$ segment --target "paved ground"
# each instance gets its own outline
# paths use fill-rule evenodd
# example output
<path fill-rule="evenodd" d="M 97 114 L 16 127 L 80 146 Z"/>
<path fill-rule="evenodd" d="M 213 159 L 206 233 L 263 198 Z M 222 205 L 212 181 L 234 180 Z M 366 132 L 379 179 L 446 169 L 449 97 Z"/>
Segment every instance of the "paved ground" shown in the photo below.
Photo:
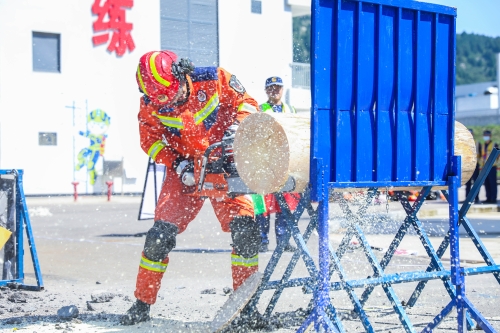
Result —
<path fill-rule="evenodd" d="M 55 329 L 90 332 L 206 332 L 208 324 L 227 298 L 222 289 L 231 286 L 230 269 L 230 235 L 222 232 L 210 206 L 206 205 L 187 231 L 178 236 L 177 247 L 171 254 L 171 259 L 158 302 L 152 309 L 153 320 L 148 323 L 130 327 L 117 326 L 117 319 L 132 303 L 137 267 L 144 240 L 142 234 L 151 227 L 152 221 L 136 221 L 140 198 L 116 196 L 108 203 L 104 197 L 82 197 L 74 204 L 71 197 L 27 198 L 45 287 L 43 292 L 24 292 L 27 296 L 26 303 L 13 303 L 7 300 L 18 291 L 0 290 L 0 332 L 11 332 L 14 328 L 23 329 L 27 332 L 51 332 Z M 496 328 L 500 331 L 500 286 L 491 275 L 467 277 L 468 294 L 471 299 Z M 369 209 L 368 239 L 372 246 L 383 250 L 392 240 L 391 234 L 405 216 L 398 203 L 391 203 L 388 215 L 383 204 Z M 417 330 L 432 319 L 449 300 L 441 281 L 430 281 L 416 306 L 407 310 Z M 403 331 L 382 288 L 377 287 L 366 306 L 377 332 L 399 332 Z M 413 233 L 404 239 L 398 254 L 388 267 L 389 272 L 425 270 L 429 262 L 422 247 Z M 422 207 L 421 218 L 425 226 L 434 226 L 431 241 L 436 248 L 442 238 L 441 228 L 445 226 L 446 202 L 430 202 Z M 350 278 L 362 278 L 373 274 L 360 248 L 355 241 L 342 261 Z M 332 302 L 341 314 L 347 332 L 364 332 L 361 322 L 352 316 L 350 301 L 344 292 L 331 292 Z M 311 297 L 296 287 L 285 291 L 276 308 L 277 312 L 283 313 L 306 307 Z M 495 206 L 487 207 L 482 204 L 482 209 L 470 214 L 470 218 L 477 230 L 486 225 L 494 231 L 500 218 Z M 332 246 L 337 247 L 346 223 L 334 213 L 339 209 L 332 205 L 331 234 Z M 482 261 L 465 236 L 462 243 L 464 266 L 480 266 Z M 483 240 L 496 261 L 500 261 L 500 244 L 498 236 L 484 228 Z M 66 305 L 76 305 L 80 313 L 79 318 L 70 322 L 61 322 L 56 315 L 58 309 Z M 90 303 L 94 311 L 87 310 L 91 295 L 102 291 L 116 295 L 109 303 Z M 415 283 L 394 286 L 400 300 L 407 300 L 415 287 Z M 455 327 L 454 316 L 450 316 L 435 332 L 453 332 Z M 26 256 L 26 279 L 28 283 L 35 283 L 30 257 Z M 313 234 L 309 242 L 312 255 L 317 256 L 317 236 Z M 263 311 L 272 294 L 266 291 L 258 307 Z M 264 269 L 272 253 L 260 255 L 260 271 Z M 304 265 L 299 263 L 293 277 L 307 276 Z M 309 219 L 305 215 L 299 223 L 301 229 L 305 228 Z M 276 332 L 293 332 L 298 327 L 292 326 Z M 215 288 L 215 294 L 202 294 L 203 290 Z M 284 254 L 283 263 L 288 262 L 291 254 Z M 282 266 L 272 278 L 279 278 Z M 380 259 L 384 251 L 375 251 Z"/>

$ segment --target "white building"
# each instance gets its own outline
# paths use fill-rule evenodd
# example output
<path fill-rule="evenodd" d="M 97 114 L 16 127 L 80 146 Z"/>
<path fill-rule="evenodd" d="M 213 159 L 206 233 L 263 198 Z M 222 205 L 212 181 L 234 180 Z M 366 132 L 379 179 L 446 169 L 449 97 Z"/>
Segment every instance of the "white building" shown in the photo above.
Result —
<path fill-rule="evenodd" d="M 481 125 L 500 124 L 500 112 L 498 100 L 498 91 L 497 82 L 492 81 L 472 84 L 460 85 L 456 86 L 456 120 L 468 126 Z"/>
<path fill-rule="evenodd" d="M 104 181 L 113 179 L 115 192 L 141 192 L 148 158 L 139 145 L 137 117 L 140 96 L 134 76 L 139 57 L 147 51 L 171 48 L 181 56 L 189 56 L 198 66 L 221 66 L 238 77 L 249 93 L 261 103 L 265 101 L 264 82 L 267 77 L 277 75 L 285 80 L 288 100 L 299 109 L 307 110 L 310 98 L 308 89 L 291 89 L 292 76 L 292 16 L 310 13 L 310 2 L 303 0 L 152 0 L 143 1 L 121 0 L 0 0 L 0 169 L 25 169 L 24 188 L 26 194 L 72 194 L 72 181 L 79 181 L 79 193 L 102 193 Z M 99 108 L 111 118 L 106 134 L 104 158 L 99 158 L 96 168 L 99 176 L 94 186 L 90 184 L 86 166 L 77 171 L 78 154 L 90 144 L 90 139 L 82 135 L 89 129 L 88 116 Z M 92 14 L 92 6 L 107 12 L 105 6 L 113 2 L 122 4 L 112 16 L 132 25 L 131 30 L 125 26 L 124 31 L 129 30 L 135 47 L 119 56 L 116 51 L 107 51 L 114 30 L 97 31 L 92 25 L 99 22 L 99 15 Z M 101 22 L 107 28 L 108 16 L 103 16 Z M 104 43 L 94 46 L 93 37 Z M 103 176 L 103 168 L 109 171 Z"/>

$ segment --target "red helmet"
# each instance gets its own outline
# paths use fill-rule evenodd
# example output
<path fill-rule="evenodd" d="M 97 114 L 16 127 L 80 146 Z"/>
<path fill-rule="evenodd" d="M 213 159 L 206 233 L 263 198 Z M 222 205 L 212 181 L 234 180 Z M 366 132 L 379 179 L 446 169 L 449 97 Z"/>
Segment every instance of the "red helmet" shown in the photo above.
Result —
<path fill-rule="evenodd" d="M 170 51 L 152 51 L 143 55 L 140 59 L 136 75 L 137 82 L 141 91 L 149 97 L 154 104 L 165 104 L 172 100 L 178 91 L 180 82 L 172 72 L 172 64 L 175 64 L 178 55 Z"/>

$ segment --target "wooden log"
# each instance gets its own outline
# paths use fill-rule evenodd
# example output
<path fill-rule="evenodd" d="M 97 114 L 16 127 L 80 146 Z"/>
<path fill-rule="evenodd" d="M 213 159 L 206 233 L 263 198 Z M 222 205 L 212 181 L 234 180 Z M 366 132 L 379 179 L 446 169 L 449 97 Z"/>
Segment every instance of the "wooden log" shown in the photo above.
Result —
<path fill-rule="evenodd" d="M 290 175 L 297 181 L 295 191 L 300 192 L 304 190 L 309 180 L 310 132 L 310 114 L 256 113 L 249 116 L 241 123 L 236 133 L 234 143 L 234 156 L 238 173 L 247 186 L 256 193 L 263 194 L 278 192 L 285 184 Z M 476 164 L 476 147 L 473 137 L 467 128 L 459 122 L 455 122 L 455 155 L 462 155 L 462 185 L 467 182 L 473 174 Z M 422 188 L 398 187 L 391 190 L 419 190 Z M 335 189 L 339 191 L 347 191 L 351 190 L 360 191 L 367 189 L 355 188 L 351 189 Z M 444 189 L 447 187 L 435 187 L 435 189 Z"/>
<path fill-rule="evenodd" d="M 455 121 L 455 137 L 454 152 L 455 156 L 461 156 L 461 184 L 464 185 L 472 176 L 476 167 L 477 161 L 477 157 L 476 144 L 472 135 L 468 129 L 464 125 L 457 121 Z"/>
<path fill-rule="evenodd" d="M 248 187 L 257 193 L 262 194 L 277 192 L 284 186 L 289 176 L 294 177 L 296 184 L 295 191 L 300 192 L 305 189 L 309 180 L 310 132 L 310 114 L 302 114 L 260 113 L 256 113 L 247 117 L 240 125 L 236 133 L 234 143 L 234 158 L 239 175 Z"/>

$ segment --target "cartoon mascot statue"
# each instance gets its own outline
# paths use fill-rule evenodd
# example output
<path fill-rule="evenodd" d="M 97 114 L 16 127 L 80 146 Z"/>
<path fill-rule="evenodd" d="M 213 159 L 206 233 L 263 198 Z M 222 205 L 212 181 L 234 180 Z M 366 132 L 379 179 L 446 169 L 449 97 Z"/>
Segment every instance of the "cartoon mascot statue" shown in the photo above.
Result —
<path fill-rule="evenodd" d="M 90 139 L 90 144 L 88 147 L 84 148 L 78 153 L 77 160 L 76 171 L 80 170 L 82 167 L 86 166 L 89 176 L 91 185 L 94 185 L 97 177 L 95 169 L 95 166 L 100 156 L 104 156 L 106 133 L 110 125 L 110 117 L 103 110 L 97 109 L 90 112 L 87 117 L 87 132 L 80 131 L 79 134 L 82 136 Z"/>

